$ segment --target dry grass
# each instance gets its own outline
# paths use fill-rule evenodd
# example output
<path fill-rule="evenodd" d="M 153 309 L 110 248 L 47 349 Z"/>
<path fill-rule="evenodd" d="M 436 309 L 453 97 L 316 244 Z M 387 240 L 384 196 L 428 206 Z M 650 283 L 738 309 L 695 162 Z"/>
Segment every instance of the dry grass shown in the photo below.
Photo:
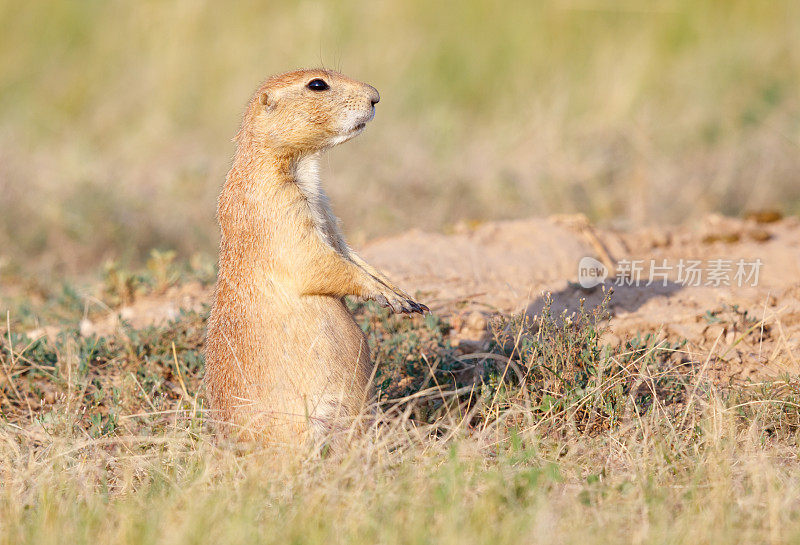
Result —
<path fill-rule="evenodd" d="M 633 339 L 614 351 L 600 341 L 605 322 L 603 308 L 570 316 L 551 316 L 546 309 L 535 322 L 512 318 L 495 322 L 496 338 L 486 355 L 459 356 L 448 344 L 446 318 L 394 318 L 371 306 L 355 306 L 358 318 L 369 330 L 379 367 L 376 380 L 382 390 L 376 421 L 366 436 L 350 438 L 348 452 L 327 453 L 310 450 L 289 454 L 283 449 L 231 444 L 217 437 L 202 402 L 200 347 L 205 313 L 187 313 L 166 327 L 137 330 L 125 326 L 109 339 L 84 338 L 67 328 L 55 339 L 30 342 L 19 335 L 21 321 L 9 322 L 0 353 L 3 374 L 0 431 L 0 543 L 547 543 L 694 542 L 713 543 L 792 542 L 800 536 L 800 466 L 797 455 L 799 393 L 795 382 L 718 386 L 706 380 L 706 358 L 651 339 Z M 28 311 L 65 316 L 64 323 L 76 323 L 68 297 Z M 156 290 L 158 274 L 137 273 L 142 285 Z M 115 294 L 106 289 L 108 304 Z"/>
<path fill-rule="evenodd" d="M 43 427 L 3 428 L 0 506 L 3 522 L 2 543 L 515 543 L 609 543 L 632 542 L 775 543 L 794 542 L 800 532 L 796 446 L 793 435 L 782 428 L 770 437 L 761 426 L 773 422 L 777 408 L 764 406 L 749 412 L 751 425 L 736 416 L 736 410 L 713 397 L 704 404 L 692 431 L 673 429 L 674 422 L 655 415 L 598 437 L 546 437 L 525 428 L 497 443 L 495 430 L 457 435 L 447 441 L 426 436 L 424 429 L 395 428 L 368 442 L 356 442 L 344 458 L 309 458 L 281 463 L 269 450 L 241 454 L 194 430 L 191 419 L 179 418 L 173 429 L 157 436 L 131 436 L 102 440 L 60 435 Z"/>
<path fill-rule="evenodd" d="M 541 543 L 699 542 L 712 543 L 793 542 L 800 531 L 796 427 L 782 422 L 782 398 L 756 405 L 733 404 L 713 394 L 696 398 L 699 407 L 686 423 L 656 410 L 600 435 L 585 436 L 566 426 L 545 434 L 546 426 L 508 428 L 500 422 L 486 429 L 439 425 L 435 430 L 396 418 L 341 457 L 320 458 L 314 455 L 286 461 L 280 453 L 262 450 L 241 453 L 231 446 L 214 440 L 191 413 L 174 413 L 170 427 L 156 434 L 120 435 L 103 439 L 89 438 L 72 432 L 74 415 L 55 408 L 59 419 L 23 426 L 3 424 L 0 500 L 4 543 L 389 543 Z M 515 421 L 518 409 L 505 412 Z M 142 421 L 161 420 L 149 414 Z"/>

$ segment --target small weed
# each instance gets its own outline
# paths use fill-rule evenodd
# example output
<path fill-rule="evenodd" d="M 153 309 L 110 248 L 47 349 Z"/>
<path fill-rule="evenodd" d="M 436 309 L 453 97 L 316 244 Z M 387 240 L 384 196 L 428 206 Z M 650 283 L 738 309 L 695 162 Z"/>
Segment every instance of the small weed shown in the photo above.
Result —
<path fill-rule="evenodd" d="M 610 291 L 600 305 L 590 310 L 585 309 L 582 301 L 576 313 L 553 316 L 549 296 L 540 315 L 532 319 L 526 316 L 498 319 L 494 324 L 494 351 L 508 359 L 488 360 L 481 395 L 487 409 L 486 418 L 498 417 L 501 411 L 523 405 L 528 418 L 545 421 L 560 428 L 567 422 L 581 433 L 603 431 L 617 425 L 633 411 L 645 413 L 656 397 L 663 403 L 673 403 L 682 397 L 684 381 L 674 379 L 675 373 L 666 365 L 671 357 L 680 347 L 657 342 L 653 336 L 632 339 L 614 352 L 602 343 L 602 335 L 607 330 L 608 308 L 611 296 Z"/>
<path fill-rule="evenodd" d="M 75 329 L 65 329 L 53 338 L 42 337 L 33 341 L 17 333 L 0 340 L 0 364 L 13 379 L 13 385 L 1 380 L 0 410 L 5 419 L 16 421 L 37 417 L 57 402 L 65 401 L 76 410 L 74 425 L 86 430 L 94 437 L 116 433 L 120 416 L 153 412 L 174 411 L 178 407 L 196 404 L 202 378 L 203 362 L 201 351 L 207 312 L 182 312 L 179 318 L 165 326 L 139 329 L 124 327 L 121 333 L 109 338 L 81 337 Z"/>
<path fill-rule="evenodd" d="M 104 281 L 105 283 L 104 294 L 111 306 L 115 307 L 130 304 L 135 299 L 136 295 L 144 291 L 145 279 L 141 274 L 137 274 L 123 268 L 116 261 L 108 261 L 104 267 Z"/>
<path fill-rule="evenodd" d="M 177 282 L 181 275 L 174 265 L 176 254 L 174 250 L 160 251 L 155 249 L 151 251 L 149 259 L 147 260 L 146 267 L 150 274 L 153 288 L 156 293 L 162 293 L 170 286 Z"/>
<path fill-rule="evenodd" d="M 523 415 L 529 421 L 546 422 L 550 428 L 560 428 L 568 420 L 579 433 L 596 433 L 616 426 L 626 418 L 647 413 L 654 404 L 673 405 L 682 401 L 686 393 L 687 375 L 693 370 L 682 359 L 683 343 L 671 344 L 650 335 L 633 338 L 615 351 L 604 345 L 601 339 L 607 327 L 610 292 L 599 306 L 588 311 L 582 304 L 575 314 L 552 315 L 549 297 L 540 316 L 497 316 L 492 325 L 494 339 L 487 353 L 460 354 L 450 345 L 448 334 L 450 327 L 446 320 L 435 315 L 412 318 L 395 316 L 371 303 L 352 306 L 362 328 L 368 332 L 370 345 L 377 367 L 375 380 L 379 401 L 387 409 L 410 408 L 413 418 L 430 425 L 447 417 L 470 415 L 469 423 L 475 426 L 501 420 L 510 428 L 521 423 L 516 420 Z"/>

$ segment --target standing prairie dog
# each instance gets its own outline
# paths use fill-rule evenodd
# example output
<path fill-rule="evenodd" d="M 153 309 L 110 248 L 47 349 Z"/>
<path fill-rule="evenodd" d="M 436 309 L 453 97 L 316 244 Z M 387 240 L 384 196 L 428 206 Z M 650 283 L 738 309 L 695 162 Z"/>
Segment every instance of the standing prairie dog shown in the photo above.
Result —
<path fill-rule="evenodd" d="M 343 238 L 317 173 L 320 152 L 357 136 L 373 118 L 379 95 L 376 89 L 332 71 L 317 69 L 285 73 L 267 79 L 251 99 L 236 137 L 237 151 L 218 201 L 218 220 L 221 230 L 218 279 L 206 339 L 206 384 L 213 417 L 264 442 L 293 445 L 322 440 L 329 432 L 350 425 L 372 398 L 370 355 L 366 339 L 342 300 L 347 294 L 374 300 L 395 312 L 422 313 L 427 310 L 352 251 Z"/>

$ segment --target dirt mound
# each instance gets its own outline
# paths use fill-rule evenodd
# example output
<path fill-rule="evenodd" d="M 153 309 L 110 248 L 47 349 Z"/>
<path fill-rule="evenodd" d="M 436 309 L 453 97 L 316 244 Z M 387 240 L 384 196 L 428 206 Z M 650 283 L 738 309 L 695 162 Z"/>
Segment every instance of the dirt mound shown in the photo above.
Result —
<path fill-rule="evenodd" d="M 360 253 L 439 313 L 449 315 L 454 326 L 453 340 L 474 351 L 486 340 L 486 320 L 494 313 L 526 312 L 533 317 L 545 306 L 545 293 L 551 293 L 551 310 L 556 313 L 575 311 L 583 298 L 587 307 L 601 303 L 605 289 L 613 288 L 608 342 L 614 345 L 639 335 L 651 334 L 672 342 L 685 340 L 693 359 L 707 362 L 707 372 L 718 379 L 772 377 L 800 370 L 800 220 L 761 214 L 744 220 L 710 216 L 694 226 L 628 231 L 594 228 L 583 216 L 568 216 L 484 224 L 445 235 L 415 231 L 369 243 Z M 82 334 L 109 334 L 124 320 L 136 327 L 167 322 L 183 308 L 198 310 L 211 294 L 194 283 L 169 289 L 164 295 L 144 297 L 98 321 L 81 323 Z M 606 281 L 589 288 L 579 275 L 579 265 L 584 258 L 592 258 L 596 267 L 605 268 Z"/>
<path fill-rule="evenodd" d="M 651 333 L 671 341 L 689 340 L 686 349 L 708 361 L 707 372 L 719 378 L 770 376 L 800 372 L 800 223 L 796 218 L 780 219 L 767 213 L 742 220 L 709 215 L 699 225 L 628 232 L 593 228 L 582 215 L 486 224 L 450 235 L 431 234 L 414 231 L 368 244 L 362 254 L 405 286 L 422 294 L 421 299 L 437 310 L 469 316 L 477 310 L 489 313 L 493 311 L 539 313 L 544 305 L 543 293 L 551 292 L 554 312 L 574 311 L 582 298 L 588 306 L 602 301 L 604 287 L 613 289 L 609 342 L 615 345 L 633 336 Z M 590 256 L 609 273 L 604 283 L 587 289 L 579 284 L 579 262 Z"/>

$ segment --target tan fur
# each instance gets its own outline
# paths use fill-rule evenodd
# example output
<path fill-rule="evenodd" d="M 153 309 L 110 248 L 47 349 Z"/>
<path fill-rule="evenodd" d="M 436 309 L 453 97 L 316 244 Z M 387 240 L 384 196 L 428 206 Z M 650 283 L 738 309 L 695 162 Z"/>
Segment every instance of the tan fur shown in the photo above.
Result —
<path fill-rule="evenodd" d="M 348 294 L 373 299 L 397 312 L 422 312 L 427 310 L 354 253 L 344 241 L 319 179 L 317 165 L 320 152 L 359 134 L 373 115 L 379 93 L 372 87 L 328 70 L 302 70 L 271 77 L 258 89 L 249 104 L 237 137 L 237 152 L 218 201 L 218 219 L 221 229 L 219 271 L 205 348 L 207 392 L 214 417 L 265 441 L 295 445 L 322 438 L 329 430 L 349 425 L 371 399 L 370 377 L 372 369 L 366 339 L 341 299 Z M 331 87 L 321 92 L 307 88 L 308 81 L 319 78 Z"/>

